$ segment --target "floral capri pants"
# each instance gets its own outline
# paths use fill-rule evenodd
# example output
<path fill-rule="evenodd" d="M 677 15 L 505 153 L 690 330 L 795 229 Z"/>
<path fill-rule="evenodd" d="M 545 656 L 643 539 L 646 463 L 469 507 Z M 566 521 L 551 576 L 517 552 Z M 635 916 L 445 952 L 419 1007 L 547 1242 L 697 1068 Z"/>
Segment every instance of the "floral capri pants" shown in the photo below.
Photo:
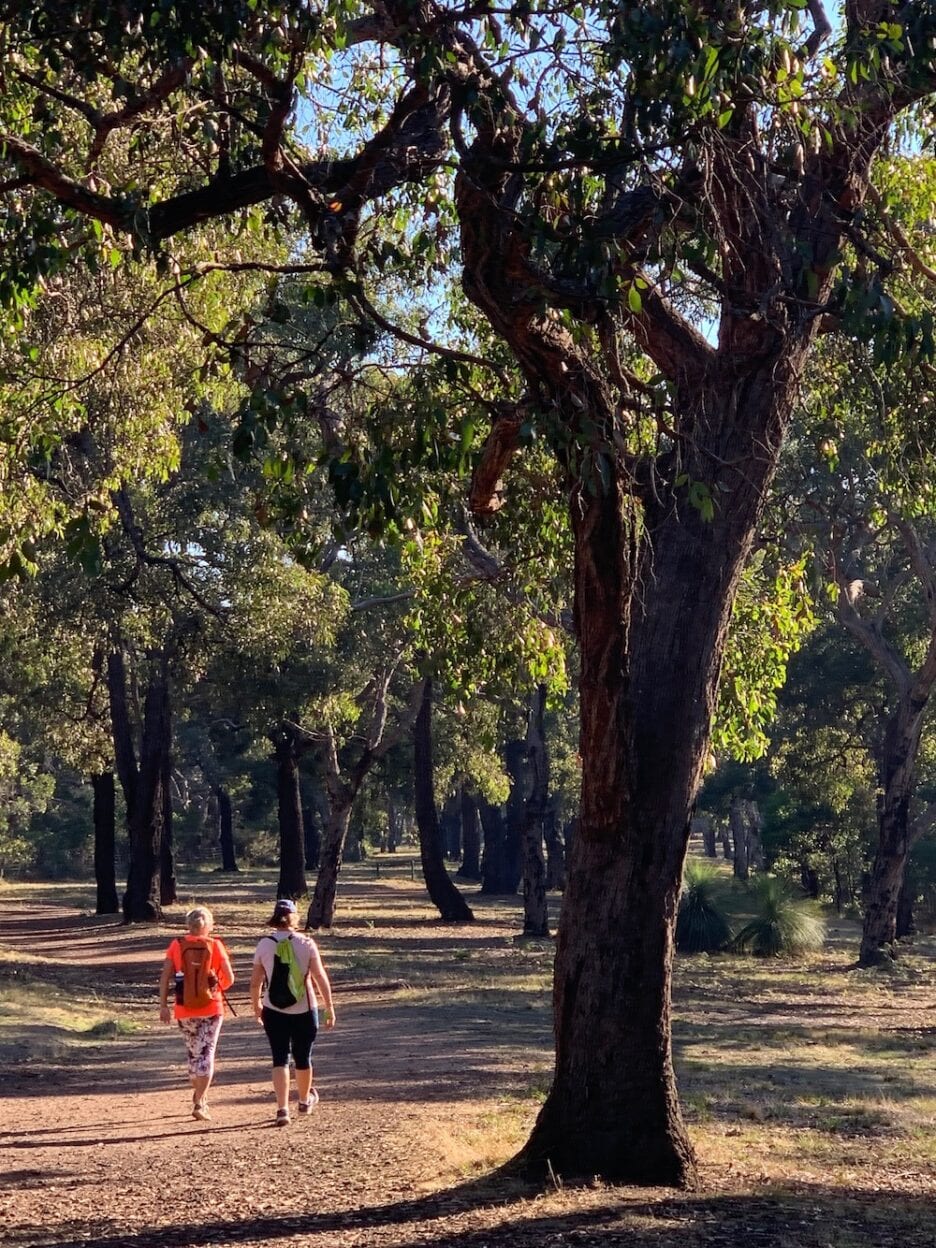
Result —
<path fill-rule="evenodd" d="M 185 1018 L 177 1021 L 186 1043 L 188 1062 L 188 1072 L 190 1076 L 213 1076 L 215 1055 L 223 1019 L 220 1014 L 208 1017 Z"/>

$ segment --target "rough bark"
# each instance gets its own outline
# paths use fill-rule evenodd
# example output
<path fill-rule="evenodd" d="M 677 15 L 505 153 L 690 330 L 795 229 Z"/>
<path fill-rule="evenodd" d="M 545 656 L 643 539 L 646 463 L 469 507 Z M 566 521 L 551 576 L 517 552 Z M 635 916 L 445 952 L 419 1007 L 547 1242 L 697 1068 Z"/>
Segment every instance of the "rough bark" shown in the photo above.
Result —
<path fill-rule="evenodd" d="M 413 727 L 413 742 L 414 800 L 422 869 L 427 890 L 443 921 L 453 923 L 474 921 L 474 915 L 464 898 L 448 875 L 443 854 L 442 838 L 434 792 L 432 746 L 432 681 L 427 677 L 423 683 L 422 697 Z"/>
<path fill-rule="evenodd" d="M 544 938 L 549 936 L 548 911 L 546 893 L 546 866 L 543 847 L 543 825 L 548 805 L 549 771 L 544 724 L 546 693 L 545 686 L 539 685 L 531 700 L 526 746 L 526 754 L 530 780 L 530 790 L 526 798 L 522 827 L 522 872 L 524 907 L 523 932 L 525 936 Z"/>
<path fill-rule="evenodd" d="M 733 434 L 721 443 L 725 460 L 733 460 L 732 442 L 746 466 L 745 481 L 734 481 L 732 504 L 706 521 L 690 509 L 671 507 L 664 498 L 646 500 L 639 530 L 628 498 L 609 491 L 581 491 L 574 501 L 576 620 L 581 652 L 581 737 L 583 780 L 578 827 L 569 858 L 569 877 L 558 941 L 554 998 L 557 1054 L 553 1087 L 518 1164 L 533 1169 L 550 1165 L 559 1174 L 596 1174 L 628 1181 L 687 1184 L 695 1181 L 694 1157 L 679 1109 L 670 1042 L 670 983 L 675 915 L 692 810 L 703 771 L 730 606 L 780 441 L 777 425 L 792 401 L 793 382 L 770 370 L 744 380 L 745 412 L 722 413 Z M 775 420 L 753 446 L 739 427 L 759 409 L 774 413 Z M 717 419 L 721 398 L 713 391 L 700 396 L 707 422 Z"/>
<path fill-rule="evenodd" d="M 96 887 L 96 914 L 102 915 L 119 913 L 120 907 L 116 884 L 115 857 L 115 784 L 113 772 L 105 771 L 92 776 L 94 841 L 94 867 Z"/>
<path fill-rule="evenodd" d="M 239 869 L 236 858 L 236 851 L 233 832 L 233 816 L 232 805 L 229 792 L 223 786 L 219 786 L 216 791 L 218 814 L 219 842 L 222 872 L 237 873 Z"/>

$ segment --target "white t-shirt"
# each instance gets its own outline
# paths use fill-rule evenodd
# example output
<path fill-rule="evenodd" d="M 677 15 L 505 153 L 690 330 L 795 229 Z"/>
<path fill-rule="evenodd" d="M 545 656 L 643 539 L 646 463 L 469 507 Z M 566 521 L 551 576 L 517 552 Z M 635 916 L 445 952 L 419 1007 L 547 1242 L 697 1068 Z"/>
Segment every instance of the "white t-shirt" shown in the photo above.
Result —
<path fill-rule="evenodd" d="M 315 947 L 312 941 L 294 932 L 276 931 L 258 941 L 253 958 L 253 965 L 262 965 L 266 979 L 262 1003 L 265 1008 L 288 1014 L 298 1014 L 306 1012 L 311 1008 L 318 1009 L 314 987 L 309 976 L 309 968 Z M 277 1007 L 272 1005 L 269 998 L 269 985 L 273 970 L 276 944 L 285 939 L 292 939 L 297 962 L 304 977 L 308 995 L 289 1007 Z"/>

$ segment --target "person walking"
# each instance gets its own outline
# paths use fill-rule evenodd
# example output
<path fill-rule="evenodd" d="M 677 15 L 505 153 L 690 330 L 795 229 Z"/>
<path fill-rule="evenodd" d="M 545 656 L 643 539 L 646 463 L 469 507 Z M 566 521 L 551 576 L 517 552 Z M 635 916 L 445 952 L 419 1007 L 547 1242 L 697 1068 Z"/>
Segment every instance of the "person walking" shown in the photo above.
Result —
<path fill-rule="evenodd" d="M 259 940 L 254 954 L 250 996 L 255 1016 L 267 1035 L 272 1055 L 272 1080 L 277 1104 L 275 1126 L 287 1126 L 290 1122 L 289 1100 L 290 1088 L 289 1057 L 291 1051 L 294 1063 L 299 1115 L 308 1114 L 320 1099 L 313 1083 L 314 1073 L 311 1056 L 319 1025 L 318 1002 L 322 1003 L 325 1027 L 333 1028 L 336 1022 L 331 986 L 315 941 L 297 933 L 298 913 L 295 903 L 288 899 L 278 899 L 268 923 L 275 931 Z"/>
<path fill-rule="evenodd" d="M 211 1119 L 206 1096 L 214 1075 L 216 1051 L 224 1014 L 224 994 L 235 981 L 228 951 L 220 939 L 212 936 L 214 921 L 210 909 L 196 905 L 185 917 L 187 932 L 172 941 L 166 950 L 159 986 L 160 1020 L 168 1024 L 174 1016 L 183 1035 L 187 1051 L 189 1077 L 193 1090 L 192 1116 L 199 1121 Z"/>

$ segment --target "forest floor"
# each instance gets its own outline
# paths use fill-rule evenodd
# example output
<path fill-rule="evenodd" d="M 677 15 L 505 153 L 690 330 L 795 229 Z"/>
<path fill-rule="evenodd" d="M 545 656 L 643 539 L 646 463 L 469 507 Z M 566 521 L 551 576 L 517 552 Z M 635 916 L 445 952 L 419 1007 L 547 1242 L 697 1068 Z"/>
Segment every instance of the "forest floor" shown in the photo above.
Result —
<path fill-rule="evenodd" d="M 459 929 L 437 923 L 405 857 L 391 867 L 369 863 L 343 870 L 336 928 L 318 941 L 334 982 L 339 1025 L 316 1044 L 317 1110 L 275 1131 L 266 1042 L 246 1003 L 250 958 L 274 893 L 270 873 L 182 873 L 181 899 L 162 928 L 122 927 L 115 917 L 93 916 L 93 890 L 86 885 L 0 883 L 0 1235 L 7 1248 L 95 1244 L 108 1248 L 201 1248 L 232 1243 L 251 1248 L 413 1248 L 430 1243 L 441 1248 L 723 1248 L 932 1248 L 936 1241 L 936 939 L 921 937 L 894 972 L 856 972 L 857 926 L 835 922 L 825 951 L 804 963 L 719 956 L 677 959 L 674 1045 L 681 1092 L 703 1183 L 697 1193 L 591 1185 L 534 1190 L 492 1173 L 522 1143 L 545 1093 L 551 1067 L 549 1001 L 551 943 L 518 940 L 519 904 L 471 897 L 479 922 Z M 192 1121 L 181 1037 L 157 1021 L 156 986 L 163 951 L 192 901 L 209 903 L 235 962 L 234 1008 L 223 1029 L 210 1123 Z"/>

